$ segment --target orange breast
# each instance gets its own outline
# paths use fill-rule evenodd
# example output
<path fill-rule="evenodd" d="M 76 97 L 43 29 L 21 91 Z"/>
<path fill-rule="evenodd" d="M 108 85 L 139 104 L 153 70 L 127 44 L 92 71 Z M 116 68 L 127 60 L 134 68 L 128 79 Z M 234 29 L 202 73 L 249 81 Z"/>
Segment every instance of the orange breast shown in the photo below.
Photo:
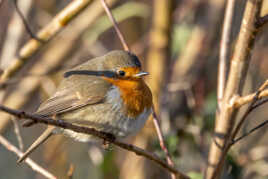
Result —
<path fill-rule="evenodd" d="M 112 80 L 114 79 L 109 79 L 109 81 L 120 89 L 122 99 L 123 99 L 126 111 L 129 117 L 133 117 L 135 118 L 143 112 L 146 107 L 148 109 L 152 107 L 152 96 L 151 91 L 149 88 L 142 79 L 134 80 L 124 80 L 120 79 Z"/>

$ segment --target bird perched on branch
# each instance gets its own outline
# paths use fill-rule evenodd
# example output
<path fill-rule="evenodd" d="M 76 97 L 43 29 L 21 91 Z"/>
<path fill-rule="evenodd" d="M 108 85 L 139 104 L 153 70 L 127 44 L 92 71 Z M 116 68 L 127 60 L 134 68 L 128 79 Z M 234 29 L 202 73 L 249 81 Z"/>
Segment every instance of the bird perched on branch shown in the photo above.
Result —
<path fill-rule="evenodd" d="M 78 125 L 90 127 L 103 132 L 111 134 L 116 137 L 125 137 L 129 135 L 134 134 L 140 130 L 144 125 L 149 116 L 152 112 L 152 95 L 150 90 L 142 78 L 149 73 L 141 71 L 141 64 L 137 56 L 129 52 L 117 50 L 100 57 L 95 58 L 84 63 L 64 73 L 64 78 L 54 94 L 48 100 L 41 104 L 36 114 L 44 117 L 51 117 L 55 116 L 60 119 Z M 61 131 L 66 135 L 82 142 L 87 142 L 91 140 L 92 136 L 85 134 L 79 133 L 66 129 L 60 129 L 53 126 L 48 126 L 44 133 L 35 141 L 17 162 L 22 162 L 27 156 L 52 135 Z"/>

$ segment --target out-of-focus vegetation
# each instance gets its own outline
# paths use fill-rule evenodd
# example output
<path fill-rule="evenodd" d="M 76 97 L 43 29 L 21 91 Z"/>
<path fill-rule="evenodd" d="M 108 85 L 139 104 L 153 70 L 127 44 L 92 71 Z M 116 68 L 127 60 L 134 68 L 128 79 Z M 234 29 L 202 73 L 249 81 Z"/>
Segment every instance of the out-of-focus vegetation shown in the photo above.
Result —
<path fill-rule="evenodd" d="M 137 54 L 142 61 L 144 69 L 152 73 L 146 79 L 156 93 L 155 100 L 161 121 L 162 128 L 167 146 L 176 167 L 194 179 L 201 179 L 207 164 L 208 152 L 212 137 L 214 127 L 217 104 L 216 90 L 217 86 L 217 73 L 220 43 L 225 4 L 223 0 L 176 0 L 170 1 L 171 7 L 167 8 L 166 17 L 158 11 L 155 5 L 159 0 L 112 0 L 109 4 L 123 34 L 130 46 L 131 51 Z M 14 77 L 10 79 L 1 92 L 1 102 L 5 105 L 30 112 L 34 112 L 42 102 L 55 91 L 57 85 L 62 77 L 60 72 L 93 57 L 102 55 L 111 50 L 123 48 L 110 22 L 104 12 L 96 14 L 95 10 L 102 7 L 99 1 L 95 0 L 78 16 L 24 65 L 23 69 Z M 67 174 L 70 164 L 74 165 L 74 171 L 73 178 L 145 179 L 150 178 L 161 179 L 170 177 L 169 173 L 152 162 L 116 147 L 107 151 L 93 145 L 76 142 L 71 139 L 61 136 L 56 136 L 51 139 L 31 155 L 31 158 L 60 178 L 67 178 Z M 266 128 L 265 127 L 235 145 L 229 153 L 226 162 L 223 177 L 228 179 L 247 178 L 263 179 L 268 177 L 268 148 Z M 0 62 L 2 70 L 7 68 L 18 51 L 29 38 L 20 19 L 14 10 L 13 1 L 3 0 L 0 6 Z M 268 76 L 268 66 L 266 58 L 268 43 L 267 27 L 263 27 L 257 38 L 244 90 L 244 95 L 256 90 Z M 19 4 L 34 32 L 45 26 L 61 10 L 72 1 L 49 0 L 45 1 L 20 0 Z M 18 178 L 43 178 L 24 164 L 16 165 L 17 157 L 0 145 L 0 178 L 14 179 Z M 143 130 L 136 136 L 125 139 L 128 142 L 154 152 L 165 160 L 165 154 L 161 149 L 152 122 L 148 121 Z M 18 147 L 13 124 L 10 120 L 11 116 L 0 112 L 0 133 Z M 232 27 L 232 38 L 231 52 L 236 40 L 246 1 L 238 0 L 235 7 L 234 21 Z M 252 113 L 243 128 L 242 133 L 248 130 L 267 119 L 266 104 Z M 36 125 L 30 128 L 20 128 L 24 144 L 26 148 L 39 136 L 44 126 Z M 168 26 L 155 27 L 155 19 L 158 14 L 158 21 L 167 22 Z M 268 3 L 264 0 L 262 14 L 267 14 Z M 163 38 L 153 39 L 158 32 Z M 160 46 L 155 45 L 162 42 L 166 45 Z"/>

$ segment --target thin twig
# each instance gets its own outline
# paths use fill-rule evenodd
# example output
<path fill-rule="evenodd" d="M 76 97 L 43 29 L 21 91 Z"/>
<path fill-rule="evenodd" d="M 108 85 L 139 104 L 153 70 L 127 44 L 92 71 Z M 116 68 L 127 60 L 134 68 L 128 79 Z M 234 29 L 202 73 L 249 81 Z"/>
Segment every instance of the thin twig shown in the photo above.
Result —
<path fill-rule="evenodd" d="M 118 36 L 122 44 L 125 51 L 129 51 L 130 50 L 120 30 L 117 23 L 110 10 L 105 0 L 101 0 L 101 2 L 107 14 L 107 15 L 110 19 L 113 24 L 113 25 Z"/>
<path fill-rule="evenodd" d="M 171 156 L 170 156 L 167 148 L 166 147 L 163 136 L 162 132 L 160 128 L 160 124 L 154 108 L 153 109 L 153 120 L 154 124 L 158 137 L 160 144 L 160 145 L 166 156 L 166 159 L 169 165 L 173 167 L 175 167 L 175 166 L 172 160 L 171 161 Z M 171 173 L 171 177 L 172 179 L 176 179 L 176 175 L 173 173 Z"/>
<path fill-rule="evenodd" d="M 231 136 L 230 141 L 231 141 L 228 145 L 233 145 L 231 144 L 234 139 L 238 133 L 242 126 L 245 121 L 251 112 L 255 109 L 254 106 L 258 100 L 258 95 L 260 92 L 259 90 L 256 94 L 255 98 L 254 99 L 250 105 L 247 109 L 246 111 L 239 122 L 234 130 L 234 131 Z M 229 148 L 231 146 L 227 147 Z"/>
<path fill-rule="evenodd" d="M 234 145 L 235 144 L 244 138 L 248 136 L 254 132 L 267 124 L 268 124 L 268 120 L 267 120 L 263 122 L 250 130 L 241 136 L 236 139 L 235 139 L 229 144 Z"/>
<path fill-rule="evenodd" d="M 230 47 L 231 37 L 231 30 L 234 10 L 235 0 L 228 0 L 226 6 L 224 19 L 223 30 L 221 40 L 220 46 L 221 45 L 220 49 L 218 77 L 218 81 L 217 94 L 219 109 L 220 111 L 225 88 L 226 76 L 226 69 L 228 57 L 228 52 Z"/>
<path fill-rule="evenodd" d="M 25 161 L 33 170 L 34 171 L 35 171 L 39 173 L 47 178 L 52 179 L 56 179 L 56 177 L 45 169 L 40 166 L 32 160 L 29 158 L 28 157 Z M 8 150 L 15 153 L 15 154 L 20 157 L 24 154 L 23 153 L 8 141 L 1 135 L 0 136 L 0 143 Z"/>
<path fill-rule="evenodd" d="M 250 105 L 247 109 L 246 111 L 239 122 L 233 133 L 231 137 L 231 143 L 228 145 L 232 145 L 235 144 L 237 139 L 236 139 L 235 139 L 239 131 L 242 126 L 242 125 L 246 119 L 249 114 L 258 107 L 264 104 L 268 101 L 267 99 L 262 101 L 258 103 L 257 103 L 259 99 L 259 95 L 268 85 L 268 80 L 266 80 L 263 84 L 258 90 L 255 94 L 255 95 Z M 243 137 L 242 136 L 238 138 L 240 141 Z M 250 134 L 249 132 L 246 136 Z M 257 129 L 253 130 L 254 131 Z"/>
<path fill-rule="evenodd" d="M 5 40 L 3 44 L 1 53 L 0 54 L 0 60 L 2 69 L 4 69 L 10 64 L 12 59 L 14 59 L 19 48 L 20 40 L 23 35 L 25 35 L 24 29 L 25 29 L 23 24 L 21 22 L 21 18 L 17 14 L 15 7 L 14 9 L 15 9 L 10 18 L 7 28 L 5 36 Z M 20 10 L 26 17 L 30 13 L 32 4 L 34 0 L 25 0 L 23 1 L 19 1 Z M 13 4 L 13 1 L 9 1 L 9 2 Z"/>
<path fill-rule="evenodd" d="M 18 123 L 18 121 L 12 117 L 11 119 L 14 125 L 14 132 L 16 135 L 17 140 L 19 145 L 19 148 L 22 152 L 24 150 L 24 146 L 20 131 Z"/>
<path fill-rule="evenodd" d="M 0 110 L 6 112 L 15 116 L 19 119 L 25 118 L 30 119 L 38 123 L 39 123 L 56 126 L 62 128 L 71 130 L 79 133 L 83 133 L 91 135 L 93 135 L 122 148 L 126 150 L 131 151 L 148 159 L 155 162 L 164 168 L 173 173 L 176 174 L 177 178 L 186 179 L 190 178 L 188 177 L 179 171 L 175 168 L 171 166 L 154 154 L 153 154 L 135 146 L 130 144 L 124 143 L 118 140 L 111 137 L 111 135 L 107 135 L 107 133 L 102 132 L 98 131 L 93 128 L 84 127 L 71 124 L 62 120 L 54 120 L 51 118 L 46 118 L 34 115 L 20 111 L 11 109 L 2 105 L 0 105 Z"/>
<path fill-rule="evenodd" d="M 40 42 L 41 43 L 46 42 L 36 36 L 31 29 L 28 23 L 27 22 L 27 21 L 23 14 L 18 6 L 17 0 L 12 0 L 14 1 L 14 5 L 15 9 L 22 21 L 27 32 L 30 36 L 32 38 Z"/>

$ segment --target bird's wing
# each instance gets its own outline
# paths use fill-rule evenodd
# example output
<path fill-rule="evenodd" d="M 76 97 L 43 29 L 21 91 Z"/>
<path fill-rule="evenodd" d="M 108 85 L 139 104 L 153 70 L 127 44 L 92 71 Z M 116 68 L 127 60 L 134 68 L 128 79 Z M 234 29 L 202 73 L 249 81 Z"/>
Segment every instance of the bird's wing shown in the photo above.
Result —
<path fill-rule="evenodd" d="M 43 116 L 50 116 L 60 114 L 74 110 L 82 107 L 87 105 L 91 105 L 103 102 L 105 99 L 106 94 L 111 86 L 112 85 L 100 77 L 83 75 L 73 75 L 64 79 L 54 95 L 42 104 L 37 111 L 36 114 Z"/>

